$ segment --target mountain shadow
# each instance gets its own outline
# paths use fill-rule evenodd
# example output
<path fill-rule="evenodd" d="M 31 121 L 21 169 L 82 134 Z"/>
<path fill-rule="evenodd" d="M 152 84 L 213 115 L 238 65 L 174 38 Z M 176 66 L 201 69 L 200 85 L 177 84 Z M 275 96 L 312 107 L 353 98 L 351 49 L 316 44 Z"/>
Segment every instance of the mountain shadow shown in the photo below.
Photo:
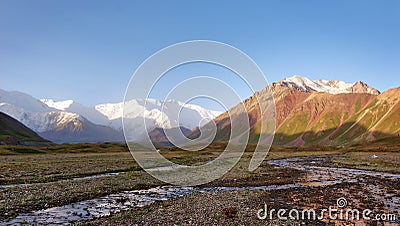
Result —
<path fill-rule="evenodd" d="M 307 131 L 289 134 L 279 132 L 275 133 L 273 144 L 283 146 L 304 146 L 315 145 L 338 146 L 348 146 L 373 141 L 384 138 L 395 137 L 400 137 L 400 132 L 396 133 L 387 133 L 379 131 L 370 130 L 370 129 L 357 122 L 347 122 L 338 127 L 317 131 Z M 217 135 L 213 141 L 214 142 L 228 142 L 230 135 L 230 125 L 223 127 L 217 131 Z M 256 133 L 254 128 L 250 129 L 249 144 L 256 144 L 259 139 L 259 134 Z M 200 135 L 199 131 L 196 131 L 196 133 L 192 133 L 188 138 L 194 139 Z M 396 142 L 398 139 L 394 139 Z"/>
<path fill-rule="evenodd" d="M 273 143 L 276 145 L 297 146 L 308 145 L 321 145 L 344 146 L 352 145 L 377 140 L 382 138 L 393 137 L 400 137 L 400 133 L 386 133 L 381 131 L 371 130 L 363 125 L 357 122 L 348 122 L 343 124 L 336 128 L 332 128 L 318 131 L 306 131 L 292 134 L 278 133 L 275 134 Z"/>

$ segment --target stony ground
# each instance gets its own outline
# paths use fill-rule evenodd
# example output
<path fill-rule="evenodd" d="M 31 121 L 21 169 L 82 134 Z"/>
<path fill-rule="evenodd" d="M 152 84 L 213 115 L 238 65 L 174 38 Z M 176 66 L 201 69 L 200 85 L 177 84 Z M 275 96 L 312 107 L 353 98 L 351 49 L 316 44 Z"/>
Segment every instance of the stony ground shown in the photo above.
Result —
<path fill-rule="evenodd" d="M 338 185 L 314 188 L 302 188 L 268 191 L 222 191 L 199 194 L 195 194 L 164 202 L 158 202 L 150 206 L 121 213 L 111 217 L 108 217 L 89 222 L 84 223 L 84 225 L 269 225 L 351 225 L 355 223 L 354 221 L 318 221 L 286 220 L 278 221 L 276 214 L 272 220 L 268 219 L 262 220 L 257 218 L 257 211 L 267 205 L 269 209 L 290 209 L 294 208 L 302 210 L 310 208 L 321 209 L 331 206 L 338 208 L 336 202 L 338 198 L 345 197 L 349 202 L 347 208 L 370 208 L 377 212 L 385 212 L 386 208 L 382 204 L 375 200 L 371 194 L 360 185 L 348 183 Z M 387 182 L 396 189 L 400 188 L 398 183 Z M 378 224 L 383 222 L 368 222 L 368 224 Z M 356 200 L 363 200 L 359 204 Z"/>
<path fill-rule="evenodd" d="M 0 221 L 12 218 L 20 213 L 58 206 L 128 190 L 140 189 L 163 185 L 140 169 L 123 146 L 114 144 L 96 145 L 64 145 L 45 149 L 37 147 L 33 150 L 17 147 L 0 147 L 0 186 L 21 183 L 37 183 L 31 186 L 8 187 L 0 188 Z M 205 224 L 218 225 L 267 225 L 269 221 L 256 219 L 256 213 L 265 203 L 272 207 L 307 207 L 333 205 L 338 197 L 344 196 L 360 207 L 372 206 L 382 210 L 390 209 L 374 199 L 362 185 L 349 183 L 318 188 L 301 188 L 271 191 L 223 191 L 195 194 L 164 202 L 158 202 L 150 206 L 121 213 L 114 216 L 103 218 L 83 224 L 100 225 L 172 225 L 201 225 Z M 341 150 L 331 149 L 311 150 L 303 148 L 273 148 L 269 155 L 269 159 L 287 158 L 297 156 L 329 155 L 333 157 L 325 165 L 331 167 L 343 167 L 394 172 L 398 174 L 400 151 L 392 150 L 378 153 L 374 150 Z M 305 176 L 304 172 L 288 168 L 272 166 L 264 162 L 255 172 L 246 171 L 252 153 L 248 152 L 234 169 L 221 178 L 202 187 L 225 186 L 235 187 L 288 184 L 299 182 Z M 190 153 L 177 150 L 162 150 L 162 154 L 173 161 L 184 164 L 198 164 L 214 158 L 221 152 L 217 146 L 199 153 Z M 364 177 L 368 184 L 380 184 L 382 196 L 386 193 L 395 194 L 393 199 L 399 199 L 399 180 L 386 180 Z M 71 178 L 94 175 L 109 172 L 120 172 L 117 176 L 70 181 Z M 278 222 L 274 220 L 271 225 L 281 223 L 285 225 L 293 222 Z M 327 222 L 305 222 L 309 224 L 324 224 Z M 377 158 L 371 158 L 376 154 Z"/>

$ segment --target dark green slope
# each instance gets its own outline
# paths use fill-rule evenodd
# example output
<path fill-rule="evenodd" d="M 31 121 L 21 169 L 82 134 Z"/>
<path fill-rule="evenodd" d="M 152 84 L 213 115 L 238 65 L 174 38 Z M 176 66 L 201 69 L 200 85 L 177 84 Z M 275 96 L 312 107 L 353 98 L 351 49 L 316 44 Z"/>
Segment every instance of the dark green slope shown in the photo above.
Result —
<path fill-rule="evenodd" d="M 4 144 L 21 144 L 36 145 L 50 143 L 50 142 L 44 139 L 37 134 L 33 131 L 18 121 L 11 117 L 1 112 L 0 113 L 0 142 Z"/>

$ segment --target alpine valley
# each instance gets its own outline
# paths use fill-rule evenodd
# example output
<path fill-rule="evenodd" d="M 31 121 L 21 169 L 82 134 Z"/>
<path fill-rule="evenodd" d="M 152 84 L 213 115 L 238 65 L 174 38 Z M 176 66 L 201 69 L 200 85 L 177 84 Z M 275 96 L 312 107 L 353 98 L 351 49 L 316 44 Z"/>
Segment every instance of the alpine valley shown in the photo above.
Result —
<path fill-rule="evenodd" d="M 361 81 L 352 83 L 334 80 L 312 80 L 298 75 L 270 84 L 269 86 L 243 101 L 249 115 L 251 127 L 256 128 L 260 122 L 260 114 L 256 99 L 264 99 L 268 92 L 272 92 L 276 108 L 276 124 L 274 144 L 294 146 L 303 145 L 346 145 L 373 140 L 385 137 L 400 136 L 400 88 L 391 89 L 381 93 L 376 89 Z M 72 100 L 62 101 L 55 101 L 51 99 L 36 99 L 30 95 L 15 91 L 11 92 L 0 90 L 0 111 L 12 117 L 45 139 L 58 143 L 102 142 L 107 141 L 124 141 L 122 126 L 123 103 L 109 103 L 88 107 Z M 168 143 L 163 129 L 179 129 L 186 135 L 193 138 L 199 135 L 199 126 L 203 126 L 208 122 L 213 119 L 217 126 L 217 133 L 215 141 L 225 141 L 229 139 L 230 133 L 229 114 L 206 109 L 197 105 L 185 104 L 175 100 L 169 100 L 164 103 L 153 99 L 147 99 L 147 103 L 141 99 L 136 99 L 128 102 L 130 107 L 124 120 L 128 120 L 133 126 L 135 135 L 131 140 L 140 139 L 148 133 L 154 142 Z M 252 129 L 250 136 L 250 142 L 256 142 L 259 135 L 256 129 Z M 180 111 L 179 122 L 173 118 Z M 144 119 L 146 123 L 146 128 L 141 126 Z"/>

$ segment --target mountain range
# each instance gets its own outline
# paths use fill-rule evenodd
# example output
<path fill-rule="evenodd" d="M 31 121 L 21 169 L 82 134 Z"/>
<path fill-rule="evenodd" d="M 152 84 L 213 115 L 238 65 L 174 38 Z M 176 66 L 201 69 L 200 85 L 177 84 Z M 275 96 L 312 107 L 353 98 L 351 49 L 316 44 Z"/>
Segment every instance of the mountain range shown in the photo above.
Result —
<path fill-rule="evenodd" d="M 315 144 L 330 145 L 346 145 L 374 140 L 383 137 L 400 136 L 400 88 L 391 89 L 381 93 L 376 89 L 369 86 L 363 82 L 350 83 L 334 80 L 313 80 L 300 76 L 294 76 L 271 84 L 263 90 L 243 101 L 250 120 L 250 124 L 253 128 L 250 132 L 250 142 L 257 142 L 260 134 L 257 130 L 260 124 L 260 111 L 256 100 L 266 98 L 272 92 L 276 108 L 276 124 L 274 144 L 279 145 L 311 145 Z M 236 107 L 233 108 L 214 119 L 217 129 L 216 141 L 226 141 L 230 138 L 231 125 L 229 119 L 229 111 L 234 112 Z M 194 138 L 199 136 L 198 130 L 188 136 Z"/>
<path fill-rule="evenodd" d="M 0 89 L 0 112 L 3 112 L 17 120 L 37 133 L 44 138 L 57 143 L 99 142 L 110 141 L 123 141 L 124 139 L 122 128 L 123 102 L 119 103 L 112 103 L 100 104 L 93 107 L 87 107 L 73 100 L 59 101 L 58 102 L 51 99 L 37 99 L 27 94 L 14 91 L 9 92 Z M 173 100 L 169 100 L 164 103 L 160 101 L 152 99 L 142 100 L 139 99 L 126 102 L 129 106 L 129 111 L 125 115 L 125 119 L 133 124 L 135 137 L 131 139 L 139 139 L 148 133 L 159 128 L 163 128 L 168 129 L 180 126 L 190 130 L 192 128 L 203 125 L 221 113 L 217 111 L 208 110 L 199 106 L 191 104 L 185 104 L 181 102 Z M 180 120 L 178 121 L 173 118 L 180 111 Z M 146 120 L 146 129 L 142 124 L 143 120 Z"/>
<path fill-rule="evenodd" d="M 274 144 L 279 145 L 346 145 L 373 140 L 380 138 L 400 135 L 400 88 L 391 89 L 381 93 L 376 89 L 361 81 L 351 83 L 335 80 L 313 80 L 297 75 L 271 84 L 242 102 L 249 113 L 250 123 L 253 128 L 250 132 L 250 142 L 256 142 L 260 134 L 258 128 L 262 121 L 257 99 L 265 100 L 271 92 L 274 98 L 276 122 Z M 19 92 L 9 92 L 0 89 L 0 112 L 4 112 L 20 122 L 47 140 L 59 143 L 64 143 L 118 141 L 124 140 L 122 128 L 123 103 L 112 103 L 100 104 L 93 107 L 87 107 L 75 101 L 55 101 L 51 99 L 43 99 L 39 100 L 27 94 Z M 229 119 L 229 112 L 234 112 L 237 106 L 224 113 L 205 109 L 197 105 L 185 104 L 175 100 L 170 100 L 163 102 L 152 99 L 137 99 L 126 102 L 130 105 L 126 110 L 124 119 L 132 125 L 134 135 L 131 140 L 142 139 L 147 133 L 154 142 L 169 144 L 163 129 L 181 133 L 190 138 L 199 137 L 199 127 L 205 126 L 212 118 L 217 127 L 216 141 L 227 141 L 230 136 L 231 125 Z M 180 111 L 179 122 L 174 116 Z M 147 129 L 142 125 L 145 119 Z"/>

